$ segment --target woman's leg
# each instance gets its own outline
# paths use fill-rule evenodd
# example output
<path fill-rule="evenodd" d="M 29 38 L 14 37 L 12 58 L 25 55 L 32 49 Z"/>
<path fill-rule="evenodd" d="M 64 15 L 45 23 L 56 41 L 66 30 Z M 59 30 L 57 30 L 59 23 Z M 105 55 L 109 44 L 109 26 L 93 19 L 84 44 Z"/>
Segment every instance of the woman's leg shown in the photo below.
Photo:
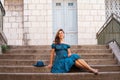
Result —
<path fill-rule="evenodd" d="M 86 63 L 88 62 L 86 62 L 82 59 L 78 59 L 77 61 L 86 68 L 88 69 L 92 68 Z"/>
<path fill-rule="evenodd" d="M 87 69 L 76 60 L 75 62 L 75 66 L 79 68 L 81 68 L 86 71 L 89 71 Z"/>
<path fill-rule="evenodd" d="M 76 59 L 75 64 L 76 67 L 85 69 L 86 68 L 82 65 L 81 65 Z"/>
<path fill-rule="evenodd" d="M 87 64 L 83 59 L 78 59 L 77 61 L 76 59 L 75 65 L 78 67 L 80 67 L 87 70 L 91 71 L 97 74 L 98 72 L 98 70 L 96 69 L 94 69 Z"/>

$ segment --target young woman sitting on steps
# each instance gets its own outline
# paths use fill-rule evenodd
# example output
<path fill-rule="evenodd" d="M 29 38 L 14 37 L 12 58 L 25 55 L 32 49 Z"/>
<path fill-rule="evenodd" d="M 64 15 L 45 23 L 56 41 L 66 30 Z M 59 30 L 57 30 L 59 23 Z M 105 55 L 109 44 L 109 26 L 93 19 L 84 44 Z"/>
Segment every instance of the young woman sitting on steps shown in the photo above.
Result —
<path fill-rule="evenodd" d="M 69 72 L 72 66 L 74 65 L 79 68 L 82 68 L 90 72 L 93 72 L 94 74 L 98 74 L 98 69 L 95 69 L 91 67 L 82 59 L 81 58 L 78 54 L 72 54 L 70 49 L 70 45 L 66 44 L 64 41 L 64 33 L 63 29 L 59 29 L 56 35 L 54 42 L 51 46 L 52 48 L 51 52 L 50 61 L 49 65 L 46 67 L 51 68 L 51 72 L 54 73 L 65 73 Z M 56 53 L 55 60 L 54 57 L 54 53 Z M 54 58 L 54 62 L 53 60 Z"/>

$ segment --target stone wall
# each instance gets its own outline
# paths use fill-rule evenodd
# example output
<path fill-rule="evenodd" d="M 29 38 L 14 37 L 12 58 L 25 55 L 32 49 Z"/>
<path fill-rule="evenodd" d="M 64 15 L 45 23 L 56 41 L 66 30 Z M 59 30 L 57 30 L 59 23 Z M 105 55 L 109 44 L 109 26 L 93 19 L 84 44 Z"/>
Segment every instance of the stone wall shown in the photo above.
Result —
<path fill-rule="evenodd" d="M 104 0 L 77 0 L 78 6 L 78 44 L 97 44 L 96 35 L 96 34 L 100 27 L 102 27 L 103 23 L 104 25 L 105 19 L 105 7 Z"/>
<path fill-rule="evenodd" d="M 26 42 L 29 42 L 26 44 L 33 45 L 47 45 L 51 43 L 52 41 L 52 0 L 24 0 L 24 26 L 25 30 L 24 32 L 25 34 L 26 32 L 25 37 L 27 40 Z"/>
<path fill-rule="evenodd" d="M 4 4 L 6 12 L 6 15 L 4 19 L 4 31 L 7 37 L 9 46 L 10 45 L 47 45 L 52 43 L 52 35 L 53 31 L 52 26 L 53 28 L 52 21 L 52 0 L 4 0 Z M 104 0 L 77 0 L 77 5 L 78 25 L 78 43 L 79 45 L 86 44 L 97 44 L 96 35 L 96 34 L 99 29 L 103 24 L 105 21 L 105 4 Z"/>
<path fill-rule="evenodd" d="M 23 39 L 22 41 L 23 37 L 23 0 L 4 0 L 4 7 L 6 11 L 6 14 L 4 18 L 4 32 L 8 40 L 8 44 L 11 45 L 22 45 L 23 43 Z"/>

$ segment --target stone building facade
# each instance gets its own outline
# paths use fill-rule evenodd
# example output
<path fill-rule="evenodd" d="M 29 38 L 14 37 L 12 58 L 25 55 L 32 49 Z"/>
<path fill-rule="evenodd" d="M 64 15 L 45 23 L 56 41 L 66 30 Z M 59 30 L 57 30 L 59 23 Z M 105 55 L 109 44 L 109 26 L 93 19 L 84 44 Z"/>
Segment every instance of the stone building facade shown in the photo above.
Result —
<path fill-rule="evenodd" d="M 56 31 L 60 28 L 64 29 L 65 33 L 65 41 L 70 44 L 73 45 L 82 45 L 97 44 L 96 35 L 97 31 L 101 28 L 104 23 L 106 19 L 106 4 L 105 0 L 2 0 L 3 3 L 6 11 L 6 15 L 4 18 L 4 31 L 8 40 L 8 44 L 11 45 L 50 45 L 52 42 L 54 38 Z"/>

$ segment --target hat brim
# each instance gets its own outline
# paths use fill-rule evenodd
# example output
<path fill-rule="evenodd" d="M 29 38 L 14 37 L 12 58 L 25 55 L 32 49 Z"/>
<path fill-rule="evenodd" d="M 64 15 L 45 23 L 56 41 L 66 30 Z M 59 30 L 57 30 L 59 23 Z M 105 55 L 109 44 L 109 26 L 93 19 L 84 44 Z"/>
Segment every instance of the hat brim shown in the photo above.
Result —
<path fill-rule="evenodd" d="M 38 67 L 43 67 L 47 65 L 41 65 L 33 64 L 33 66 Z"/>

